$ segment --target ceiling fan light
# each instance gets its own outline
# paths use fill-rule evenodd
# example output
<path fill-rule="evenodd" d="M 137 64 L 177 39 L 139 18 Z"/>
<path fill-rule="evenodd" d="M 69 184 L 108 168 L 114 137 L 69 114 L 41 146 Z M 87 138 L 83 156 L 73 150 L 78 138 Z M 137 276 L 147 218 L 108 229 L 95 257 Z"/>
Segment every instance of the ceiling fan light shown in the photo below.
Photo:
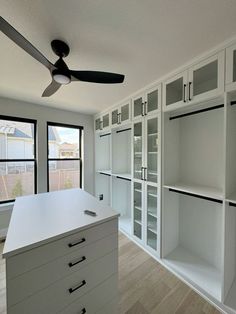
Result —
<path fill-rule="evenodd" d="M 60 71 L 56 70 L 54 71 L 53 72 L 53 79 L 58 83 L 64 85 L 68 84 L 72 81 L 71 80 L 70 76 Z"/>

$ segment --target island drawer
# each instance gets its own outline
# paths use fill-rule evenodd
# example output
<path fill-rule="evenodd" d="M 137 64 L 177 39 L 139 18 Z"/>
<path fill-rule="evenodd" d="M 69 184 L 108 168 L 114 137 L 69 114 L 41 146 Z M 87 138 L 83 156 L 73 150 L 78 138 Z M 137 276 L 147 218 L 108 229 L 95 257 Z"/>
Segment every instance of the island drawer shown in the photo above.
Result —
<path fill-rule="evenodd" d="M 28 314 L 44 314 L 48 313 L 52 314 L 56 313 L 72 303 L 106 280 L 118 271 L 118 250 L 114 250 L 114 251 L 90 264 L 81 271 L 80 270 L 58 281 L 47 288 L 42 290 L 21 302 L 11 307 L 8 305 L 8 314 L 17 314 L 21 313 Z"/>
<path fill-rule="evenodd" d="M 70 275 L 74 272 L 79 270 L 83 271 L 84 267 L 88 265 L 98 259 L 104 256 L 118 248 L 118 233 L 115 233 L 104 238 L 92 243 L 87 246 L 80 248 L 80 249 L 50 262 L 20 275 L 8 281 L 8 291 L 13 297 L 9 298 L 8 306 L 11 306 L 19 302 L 45 288 L 64 277 Z"/>
<path fill-rule="evenodd" d="M 117 232 L 118 228 L 118 219 L 116 218 L 111 220 L 93 227 L 88 228 L 77 233 L 72 234 L 55 241 L 51 240 L 48 244 L 42 245 L 32 249 L 7 258 L 6 263 L 8 280 L 17 276 L 21 274 L 31 270 L 56 259 L 60 257 L 71 253 L 77 251 L 91 243 Z"/>
<path fill-rule="evenodd" d="M 57 313 L 60 314 L 78 314 L 82 313 L 91 314 L 95 313 L 108 314 L 116 314 L 112 311 L 110 311 L 113 306 L 118 303 L 117 296 L 117 292 L 116 290 L 118 286 L 118 274 L 115 274 L 110 277 L 104 282 L 71 304 L 67 307 Z M 113 288 L 116 287 L 116 289 Z"/>

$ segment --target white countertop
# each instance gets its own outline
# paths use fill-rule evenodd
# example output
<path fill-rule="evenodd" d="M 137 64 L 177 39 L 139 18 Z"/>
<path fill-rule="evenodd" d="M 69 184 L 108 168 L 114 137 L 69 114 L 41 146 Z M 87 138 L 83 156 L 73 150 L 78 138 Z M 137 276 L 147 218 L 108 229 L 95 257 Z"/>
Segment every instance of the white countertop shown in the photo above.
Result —
<path fill-rule="evenodd" d="M 55 240 L 109 220 L 119 216 L 117 213 L 108 206 L 105 206 L 94 197 L 88 193 L 80 189 L 72 189 L 53 192 L 21 197 L 16 199 L 3 252 L 3 257 L 8 257 L 28 250 Z M 94 210 L 97 214 L 96 218 L 83 213 L 85 209 Z"/>

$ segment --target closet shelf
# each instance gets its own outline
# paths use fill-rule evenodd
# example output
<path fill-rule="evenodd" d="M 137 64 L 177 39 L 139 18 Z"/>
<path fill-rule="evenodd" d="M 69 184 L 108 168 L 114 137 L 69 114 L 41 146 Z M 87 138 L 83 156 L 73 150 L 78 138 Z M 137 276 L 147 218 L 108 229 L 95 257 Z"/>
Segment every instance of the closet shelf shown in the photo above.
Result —
<path fill-rule="evenodd" d="M 173 270 L 173 271 L 182 276 L 189 281 L 195 286 L 198 286 L 205 291 L 213 296 L 220 301 L 221 299 L 221 271 L 201 258 L 191 253 L 183 247 L 179 246 L 163 259 L 164 264 Z"/>
<path fill-rule="evenodd" d="M 210 187 L 197 185 L 191 184 L 187 184 L 179 182 L 178 183 L 172 184 L 166 184 L 165 183 L 164 188 L 169 189 L 176 189 L 174 190 L 190 193 L 196 195 L 200 195 L 200 196 L 212 198 L 220 200 L 224 199 L 223 198 L 223 193 L 219 189 Z"/>

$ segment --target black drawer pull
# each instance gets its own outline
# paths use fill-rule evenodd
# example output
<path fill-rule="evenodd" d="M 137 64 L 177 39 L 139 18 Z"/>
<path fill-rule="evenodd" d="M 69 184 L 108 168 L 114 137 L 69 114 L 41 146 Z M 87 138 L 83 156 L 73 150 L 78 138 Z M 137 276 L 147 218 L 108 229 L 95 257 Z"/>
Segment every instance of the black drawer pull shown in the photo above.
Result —
<path fill-rule="evenodd" d="M 77 242 L 73 243 L 69 243 L 68 246 L 71 247 L 78 245 L 86 241 L 86 240 L 87 239 L 83 238 Z"/>
<path fill-rule="evenodd" d="M 83 308 L 80 313 L 81 314 L 85 314 L 86 312 L 86 310 L 87 309 Z"/>
<path fill-rule="evenodd" d="M 85 259 L 86 261 L 86 257 L 84 256 L 82 256 L 78 261 L 75 262 L 71 262 L 67 265 L 70 267 L 72 267 L 84 261 Z"/>
<path fill-rule="evenodd" d="M 72 293 L 84 286 L 86 283 L 86 282 L 84 279 L 79 285 L 74 288 L 70 288 L 69 291 L 69 293 Z"/>

